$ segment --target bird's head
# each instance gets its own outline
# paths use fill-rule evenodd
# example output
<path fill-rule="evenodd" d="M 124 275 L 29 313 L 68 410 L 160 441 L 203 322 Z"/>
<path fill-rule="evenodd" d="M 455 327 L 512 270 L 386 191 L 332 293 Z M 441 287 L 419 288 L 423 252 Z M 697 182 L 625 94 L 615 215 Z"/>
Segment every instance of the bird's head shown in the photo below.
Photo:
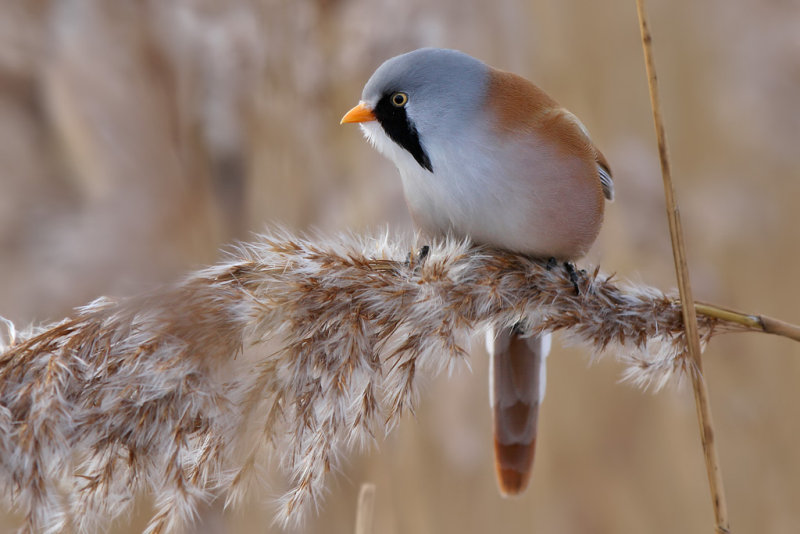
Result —
<path fill-rule="evenodd" d="M 456 50 L 424 48 L 389 59 L 376 70 L 363 89 L 361 101 L 342 118 L 341 123 L 359 123 L 368 139 L 400 168 L 416 164 L 431 172 L 435 172 L 437 148 L 447 145 L 454 137 L 470 128 L 474 121 L 480 119 L 489 81 L 489 67 L 480 61 Z"/>

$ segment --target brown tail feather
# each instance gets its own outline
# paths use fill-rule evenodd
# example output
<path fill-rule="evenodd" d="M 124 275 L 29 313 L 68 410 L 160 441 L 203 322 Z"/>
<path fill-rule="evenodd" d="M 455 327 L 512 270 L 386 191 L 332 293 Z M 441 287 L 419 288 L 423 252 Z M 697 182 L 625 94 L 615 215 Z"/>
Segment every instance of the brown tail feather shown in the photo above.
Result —
<path fill-rule="evenodd" d="M 525 490 L 529 480 L 534 456 L 539 406 L 544 395 L 545 377 L 545 361 L 549 347 L 549 335 L 524 338 L 518 327 L 503 329 L 495 335 L 491 332 L 487 343 L 491 357 L 491 403 L 493 408 L 494 426 L 495 462 L 500 492 L 505 495 L 517 495 Z"/>

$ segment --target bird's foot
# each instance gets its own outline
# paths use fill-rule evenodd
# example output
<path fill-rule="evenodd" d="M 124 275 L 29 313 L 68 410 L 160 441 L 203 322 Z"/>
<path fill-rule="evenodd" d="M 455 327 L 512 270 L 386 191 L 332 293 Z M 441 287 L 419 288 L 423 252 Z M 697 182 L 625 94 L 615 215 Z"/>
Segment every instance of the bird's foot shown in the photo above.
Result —
<path fill-rule="evenodd" d="M 416 269 L 420 267 L 428 256 L 431 248 L 427 245 L 423 245 L 420 249 L 416 254 L 412 251 L 410 251 L 405 262 L 407 266 Z"/>
<path fill-rule="evenodd" d="M 558 263 L 555 257 L 550 257 L 547 262 L 545 266 L 547 271 L 550 271 L 556 267 L 557 267 Z"/>
<path fill-rule="evenodd" d="M 580 295 L 579 274 L 576 270 L 574 265 L 570 262 L 564 262 L 564 267 L 567 272 L 575 290 L 576 295 Z M 580 272 L 583 274 L 583 271 Z"/>
<path fill-rule="evenodd" d="M 517 336 L 521 337 L 525 335 L 526 331 L 526 323 L 523 321 L 519 321 L 513 325 L 512 328 L 512 333 Z"/>

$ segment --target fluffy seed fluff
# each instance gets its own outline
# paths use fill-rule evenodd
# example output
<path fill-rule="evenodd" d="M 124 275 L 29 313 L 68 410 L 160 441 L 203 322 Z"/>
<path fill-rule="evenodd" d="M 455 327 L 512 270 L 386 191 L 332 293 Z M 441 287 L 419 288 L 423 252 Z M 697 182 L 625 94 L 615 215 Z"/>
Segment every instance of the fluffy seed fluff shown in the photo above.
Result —
<path fill-rule="evenodd" d="M 643 386 L 660 386 L 687 368 L 680 304 L 655 289 L 617 282 L 597 271 L 579 273 L 578 293 L 565 269 L 521 256 L 450 240 L 433 243 L 425 259 L 409 253 L 408 243 L 391 243 L 386 235 L 368 240 L 349 237 L 308 239 L 277 232 L 241 246 L 224 262 L 200 271 L 156 293 L 122 301 L 96 300 L 60 323 L 19 333 L 5 320 L 7 334 L 0 344 L 0 481 L 10 506 L 23 514 L 25 532 L 98 531 L 129 508 L 139 491 L 152 495 L 156 506 L 147 532 L 175 531 L 192 522 L 199 502 L 214 498 L 235 499 L 245 488 L 266 450 L 278 455 L 291 487 L 281 500 L 277 520 L 296 524 L 307 510 L 318 505 L 328 471 L 336 468 L 342 453 L 389 429 L 415 405 L 418 378 L 435 374 L 468 356 L 463 347 L 470 333 L 488 324 L 510 325 L 524 318 L 532 332 L 561 331 L 599 353 L 610 348 L 625 355 L 626 377 Z M 701 315 L 699 327 L 703 341 L 717 331 L 741 328 Z M 245 366 L 233 360 L 245 350 L 253 356 Z"/>

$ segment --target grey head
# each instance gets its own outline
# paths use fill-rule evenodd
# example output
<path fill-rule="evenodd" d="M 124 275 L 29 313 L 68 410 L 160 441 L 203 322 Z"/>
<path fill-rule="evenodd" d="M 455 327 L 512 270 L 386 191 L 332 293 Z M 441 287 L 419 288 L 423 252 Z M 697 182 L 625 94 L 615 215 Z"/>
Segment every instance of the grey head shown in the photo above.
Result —
<path fill-rule="evenodd" d="M 410 153 L 418 164 L 429 171 L 434 173 L 435 162 L 431 161 L 428 148 L 466 127 L 478 114 L 483 107 L 489 81 L 489 67 L 481 61 L 456 50 L 429 48 L 424 48 L 386 60 L 373 74 L 363 89 L 362 100 L 373 112 L 382 129 L 392 141 Z"/>

